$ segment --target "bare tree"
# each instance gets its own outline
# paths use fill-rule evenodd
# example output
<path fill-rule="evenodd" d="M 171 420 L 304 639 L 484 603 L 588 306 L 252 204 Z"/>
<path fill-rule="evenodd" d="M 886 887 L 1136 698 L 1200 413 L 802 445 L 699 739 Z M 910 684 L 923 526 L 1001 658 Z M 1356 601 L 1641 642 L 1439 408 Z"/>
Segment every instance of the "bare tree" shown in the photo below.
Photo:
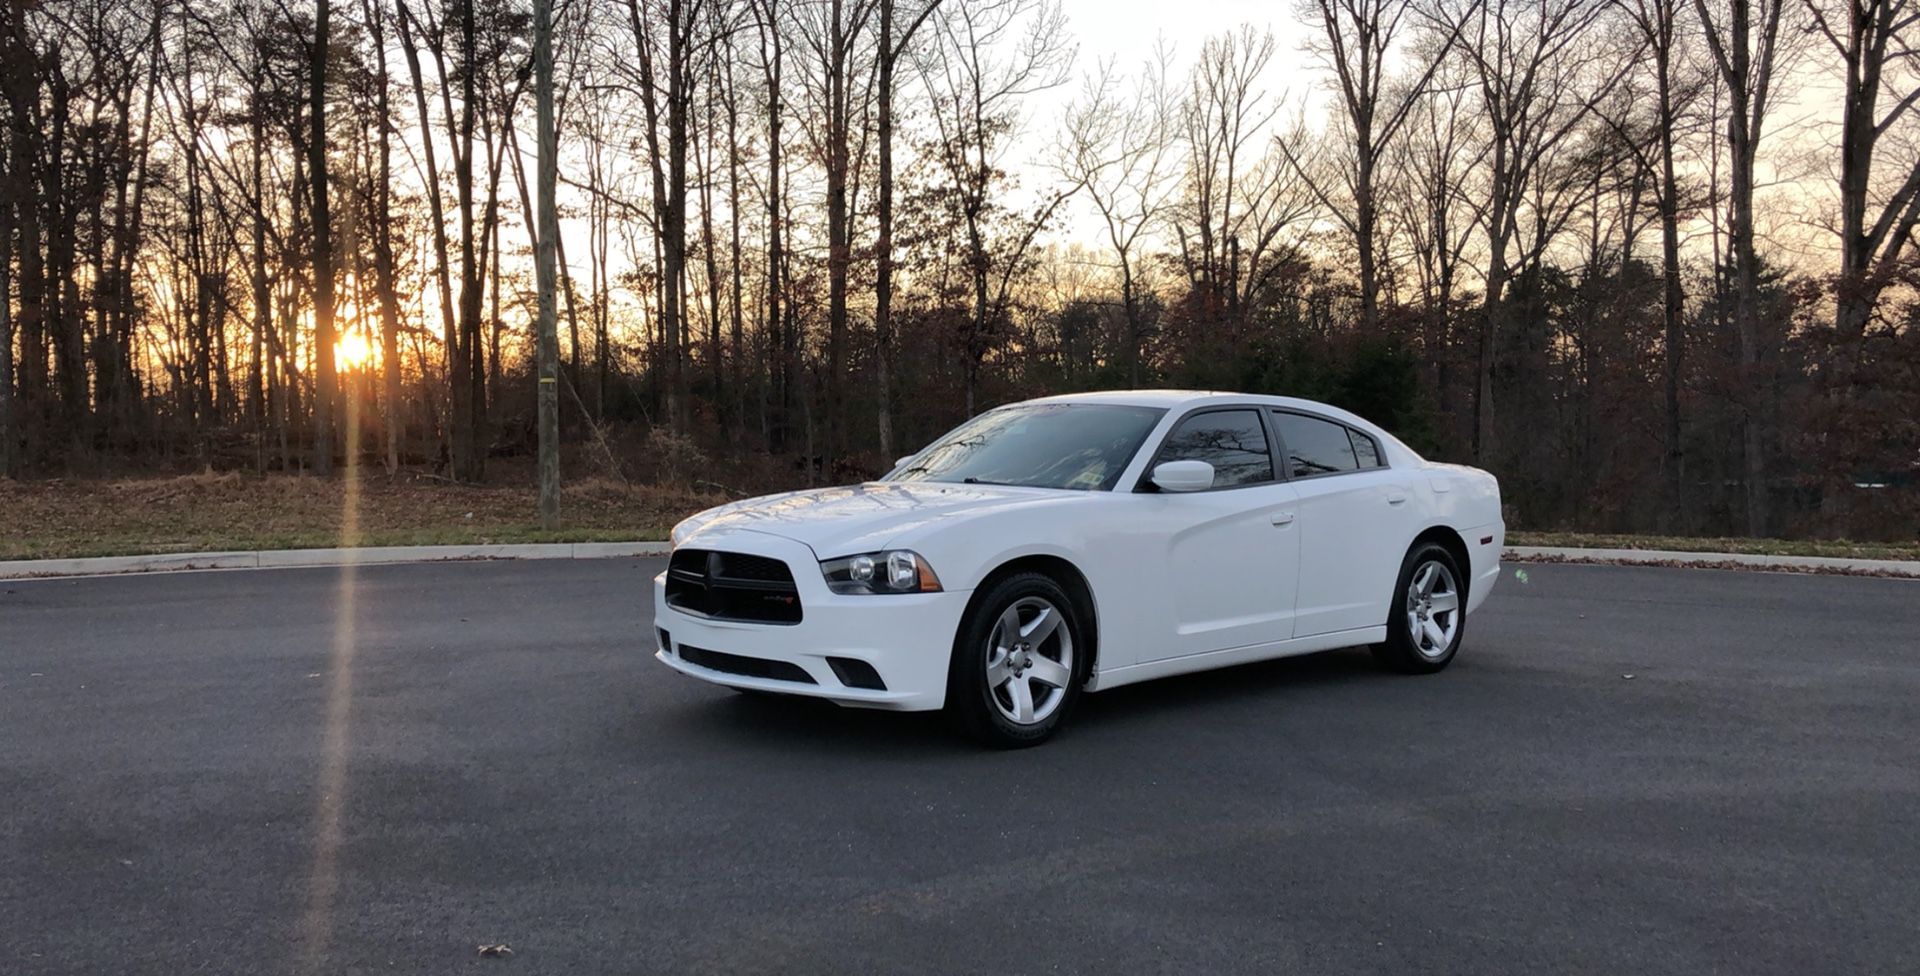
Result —
<path fill-rule="evenodd" d="M 892 342 L 894 191 L 894 104 L 896 67 L 920 28 L 939 5 L 941 0 L 917 0 L 915 8 L 905 11 L 906 25 L 896 28 L 896 0 L 880 0 L 877 108 L 878 167 L 875 300 L 874 317 L 877 397 L 877 431 L 882 457 L 893 457 L 891 346 Z"/>
<path fill-rule="evenodd" d="M 420 157 L 426 189 L 430 221 L 429 233 L 435 257 L 435 277 L 442 330 L 443 356 L 443 376 L 446 391 L 450 398 L 458 371 L 455 364 L 457 342 L 453 292 L 451 287 L 448 231 L 441 189 L 441 176 L 437 161 L 432 121 L 428 110 L 427 93 L 412 16 L 405 0 L 398 0 L 398 32 L 411 77 L 420 136 Z M 471 416 L 449 409 L 445 443 L 450 458 L 455 455 L 456 430 Z"/>
<path fill-rule="evenodd" d="M 1424 343 L 1431 366 L 1436 400 L 1443 416 L 1455 415 L 1458 380 L 1451 357 L 1468 254 L 1482 220 L 1482 194 L 1474 179 L 1483 171 L 1492 146 L 1478 113 L 1473 110 L 1473 89 L 1465 82 L 1472 69 L 1457 63 L 1445 69 L 1451 74 L 1424 97 L 1411 117 L 1406 137 L 1392 148 L 1403 178 L 1393 186 L 1395 222 L 1410 248 L 1425 315 Z"/>
<path fill-rule="evenodd" d="M 1864 333 L 1882 293 L 1892 281 L 1920 226 L 1920 109 L 1920 6 L 1913 0 L 1803 0 L 1817 31 L 1838 55 L 1844 74 L 1840 168 L 1841 281 L 1836 308 L 1836 327 L 1844 342 L 1854 342 Z"/>
<path fill-rule="evenodd" d="M 1080 185 L 1099 218 L 1119 271 L 1124 332 L 1123 358 L 1130 388 L 1141 384 L 1143 327 L 1138 278 L 1142 242 L 1156 230 L 1176 188 L 1178 149 L 1175 137 L 1178 107 L 1167 77 L 1172 52 L 1162 46 L 1127 90 L 1108 63 L 1087 79 L 1081 99 L 1067 109 L 1063 123 L 1060 168 L 1069 181 Z"/>
<path fill-rule="evenodd" d="M 772 363 L 768 385 L 774 389 L 774 419 L 769 425 L 769 446 L 778 449 L 788 446 L 792 394 L 796 385 L 797 337 L 783 315 L 784 277 L 786 262 L 784 229 L 785 205 L 782 190 L 784 137 L 783 132 L 784 104 L 782 90 L 784 66 L 784 40 L 778 18 L 777 0 L 752 0 L 765 86 L 767 133 L 767 175 L 765 184 L 767 256 L 763 333 L 769 344 Z"/>
<path fill-rule="evenodd" d="M 14 340 L 12 314 L 12 269 L 15 196 L 9 192 L 5 200 L 0 200 L 0 477 L 9 478 L 18 476 L 17 443 L 14 414 Z M 6 180 L 9 170 L 10 139 L 0 137 L 0 180 Z"/>
<path fill-rule="evenodd" d="M 334 282 L 327 154 L 326 91 L 328 56 L 331 43 L 330 28 L 331 0 L 316 0 L 313 42 L 309 51 L 309 119 L 312 131 L 307 145 L 312 215 L 311 245 L 315 295 L 314 318 L 315 393 L 313 402 L 314 424 L 313 469 L 320 475 L 331 474 L 335 444 L 333 414 L 336 396 L 334 349 Z"/>
<path fill-rule="evenodd" d="M 1438 19 L 1445 29 L 1462 31 L 1462 50 L 1483 108 L 1491 145 L 1483 220 L 1488 245 L 1474 408 L 1473 451 L 1482 461 L 1492 454 L 1494 435 L 1493 377 L 1497 345 L 1507 326 L 1506 286 L 1526 259 L 1543 253 L 1551 238 L 1550 230 L 1569 215 L 1544 213 L 1530 207 L 1530 195 L 1540 191 L 1554 156 L 1632 65 L 1633 57 L 1602 42 L 1596 28 L 1608 6 L 1601 0 L 1468 0 L 1465 6 L 1443 7 Z M 1531 208 L 1535 227 L 1530 254 L 1519 254 L 1523 223 Z"/>
<path fill-rule="evenodd" d="M 662 254 L 661 315 L 667 411 L 670 428 L 684 432 L 691 422 L 683 375 L 686 328 L 687 190 L 690 108 L 698 78 L 696 34 L 705 0 L 666 0 L 664 25 L 653 21 L 654 5 L 627 0 L 629 24 L 637 51 L 641 94 L 646 114 L 646 137 L 652 161 L 653 197 Z M 663 153 L 659 141 L 660 117 L 665 115 L 666 145 Z M 667 36 L 663 45 L 658 36 L 663 28 Z"/>
<path fill-rule="evenodd" d="M 973 307 L 965 354 L 965 413 L 974 413 L 978 364 L 991 344 L 997 313 L 1003 309 L 1010 280 L 1034 237 L 1077 186 L 1057 189 L 1011 232 L 1007 252 L 996 255 L 990 241 L 992 210 L 1023 97 L 1063 84 L 1074 53 L 1066 38 L 1064 15 L 1053 0 L 990 0 L 978 3 L 942 7 L 935 17 L 936 42 L 920 64 L 928 88 L 937 136 L 937 159 L 965 231 Z"/>
<path fill-rule="evenodd" d="M 853 212 L 849 185 L 857 176 L 856 139 L 864 136 L 863 114 L 868 93 L 861 82 L 877 54 L 864 36 L 878 7 L 877 0 L 820 0 L 797 8 L 798 39 L 811 57 L 802 61 L 804 87 L 811 110 L 804 118 L 818 123 L 807 127 L 814 154 L 824 172 L 828 288 L 824 420 L 826 453 L 836 457 L 844 436 L 844 377 L 848 338 L 848 300 Z"/>
<path fill-rule="evenodd" d="M 1433 43 L 1406 45 L 1413 0 L 1306 0 L 1301 6 L 1303 17 L 1321 29 L 1311 49 L 1334 77 L 1341 136 L 1346 140 L 1345 153 L 1339 154 L 1335 187 L 1328 185 L 1290 153 L 1289 160 L 1326 209 L 1354 241 L 1357 258 L 1363 326 L 1378 324 L 1380 258 L 1378 253 L 1379 169 L 1390 147 L 1460 37 L 1460 23 L 1441 23 Z M 1410 62 L 1397 76 L 1389 67 L 1395 54 Z"/>
<path fill-rule="evenodd" d="M 557 346 L 556 251 L 559 236 L 556 200 L 557 166 L 557 136 L 554 112 L 554 72 L 552 42 L 552 13 L 550 0 L 533 0 L 533 56 L 535 79 L 538 232 L 536 237 L 537 325 L 537 375 L 539 512 L 543 529 L 557 529 L 559 514 L 558 350 Z"/>
<path fill-rule="evenodd" d="M 399 464 L 399 443 L 403 435 L 403 413 L 400 399 L 399 312 L 392 240 L 392 147 L 393 121 L 389 103 L 389 78 L 386 55 L 385 5 L 374 0 L 363 0 L 363 13 L 372 43 L 375 69 L 374 115 L 378 129 L 371 219 L 377 292 L 380 305 L 383 394 L 386 410 L 385 439 L 386 468 L 389 476 L 397 472 Z"/>
<path fill-rule="evenodd" d="M 1664 415 L 1666 514 L 1668 530 L 1685 527 L 1685 455 L 1680 397 L 1686 350 L 1686 307 L 1681 261 L 1682 213 L 1690 207 L 1683 198 L 1678 157 L 1680 142 L 1686 135 L 1686 118 L 1703 87 L 1701 78 L 1686 65 L 1682 16 L 1686 0 L 1616 0 L 1651 59 L 1627 79 L 1630 86 L 1644 76 L 1653 88 L 1654 111 L 1644 124 L 1632 119 L 1610 119 L 1626 147 L 1635 154 L 1640 168 L 1654 177 L 1651 189 L 1659 215 L 1661 239 L 1663 397 Z"/>
<path fill-rule="evenodd" d="M 1255 296 L 1286 264 L 1285 256 L 1303 241 L 1307 223 L 1318 204 L 1304 181 L 1299 180 L 1288 158 L 1307 138 L 1303 121 L 1297 120 L 1280 133 L 1272 131 L 1284 97 L 1271 97 L 1263 84 L 1276 47 L 1270 32 L 1247 25 L 1207 40 L 1192 70 L 1180 120 L 1186 151 L 1183 197 L 1172 213 L 1178 259 L 1192 293 L 1209 313 L 1240 321 Z"/>
<path fill-rule="evenodd" d="M 1268 99 L 1261 83 L 1276 48 L 1271 33 L 1245 25 L 1234 32 L 1208 39 L 1191 73 L 1190 89 L 1184 109 L 1185 142 L 1189 154 L 1185 211 L 1175 222 L 1181 257 L 1190 284 L 1205 291 L 1231 313 L 1236 313 L 1241 299 L 1240 277 L 1243 215 L 1235 208 L 1244 192 L 1251 143 L 1260 138 L 1278 112 L 1278 103 Z"/>
<path fill-rule="evenodd" d="M 1784 14 L 1793 0 L 1693 0 L 1727 98 L 1725 142 L 1730 183 L 1727 219 L 1734 280 L 1733 317 L 1739 344 L 1742 373 L 1742 436 L 1747 533 L 1763 536 L 1769 524 L 1763 425 L 1754 393 L 1759 365 L 1761 314 L 1759 289 L 1760 259 L 1755 245 L 1754 198 L 1758 152 L 1772 105 L 1776 71 L 1786 66 L 1782 33 Z"/>

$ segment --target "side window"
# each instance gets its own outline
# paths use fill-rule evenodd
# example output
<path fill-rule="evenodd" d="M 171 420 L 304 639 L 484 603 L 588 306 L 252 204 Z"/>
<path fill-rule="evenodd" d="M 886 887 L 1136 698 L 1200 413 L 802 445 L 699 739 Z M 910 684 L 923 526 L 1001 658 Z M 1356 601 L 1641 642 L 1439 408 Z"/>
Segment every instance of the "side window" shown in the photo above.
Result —
<path fill-rule="evenodd" d="M 1349 428 L 1350 439 L 1358 461 L 1358 465 L 1361 469 L 1376 468 L 1384 466 L 1376 441 L 1369 435 Z"/>
<path fill-rule="evenodd" d="M 1168 437 L 1155 460 L 1155 464 L 1181 460 L 1199 460 L 1214 465 L 1216 487 L 1231 487 L 1272 481 L 1274 474 L 1268 442 L 1257 413 L 1252 410 L 1223 410 L 1206 412 L 1183 420 Z"/>
<path fill-rule="evenodd" d="M 1292 413 L 1276 412 L 1272 415 L 1276 423 L 1287 454 L 1287 463 L 1291 478 L 1356 470 L 1358 462 L 1346 427 L 1329 421 Z"/>

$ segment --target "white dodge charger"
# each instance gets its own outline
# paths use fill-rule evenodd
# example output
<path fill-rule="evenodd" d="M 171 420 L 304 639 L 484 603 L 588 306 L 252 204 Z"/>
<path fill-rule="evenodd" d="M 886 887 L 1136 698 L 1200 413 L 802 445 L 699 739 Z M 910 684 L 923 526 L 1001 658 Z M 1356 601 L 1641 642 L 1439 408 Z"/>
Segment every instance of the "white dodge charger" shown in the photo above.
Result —
<path fill-rule="evenodd" d="M 709 509 L 675 526 L 668 569 L 654 579 L 657 659 L 686 674 L 740 690 L 822 697 L 844 705 L 905 710 L 947 709 L 969 733 L 1001 747 L 1035 744 L 1059 728 L 1081 694 L 1173 674 L 1366 644 L 1393 670 L 1425 674 L 1445 667 L 1459 650 L 1468 616 L 1496 583 L 1504 532 L 1497 481 L 1479 469 L 1428 462 L 1389 433 L 1351 413 L 1310 400 L 1174 390 L 1063 395 L 1008 405 L 977 415 L 869 484 L 762 496 Z"/>

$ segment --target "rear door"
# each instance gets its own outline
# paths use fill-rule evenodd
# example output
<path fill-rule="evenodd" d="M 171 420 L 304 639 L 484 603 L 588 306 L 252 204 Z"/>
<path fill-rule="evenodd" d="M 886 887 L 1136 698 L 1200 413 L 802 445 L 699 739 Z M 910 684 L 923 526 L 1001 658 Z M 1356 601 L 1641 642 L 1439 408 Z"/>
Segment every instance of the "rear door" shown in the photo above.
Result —
<path fill-rule="evenodd" d="M 1300 556 L 1299 535 L 1294 528 L 1296 493 L 1275 471 L 1269 437 L 1258 407 L 1205 408 L 1186 415 L 1172 428 L 1147 469 L 1149 479 L 1153 465 L 1175 460 L 1202 460 L 1215 466 L 1214 488 L 1202 492 L 1162 493 L 1144 481 L 1139 490 L 1140 531 L 1163 542 L 1164 591 L 1172 608 L 1173 628 L 1144 652 L 1142 662 L 1284 640 L 1293 635 L 1293 614 Z"/>
<path fill-rule="evenodd" d="M 1294 635 L 1304 637 L 1382 625 L 1387 620 L 1388 602 L 1418 516 L 1398 472 L 1384 466 L 1384 454 L 1371 436 L 1328 418 L 1290 410 L 1271 410 L 1267 415 L 1281 441 L 1285 465 L 1296 490 L 1301 562 Z"/>

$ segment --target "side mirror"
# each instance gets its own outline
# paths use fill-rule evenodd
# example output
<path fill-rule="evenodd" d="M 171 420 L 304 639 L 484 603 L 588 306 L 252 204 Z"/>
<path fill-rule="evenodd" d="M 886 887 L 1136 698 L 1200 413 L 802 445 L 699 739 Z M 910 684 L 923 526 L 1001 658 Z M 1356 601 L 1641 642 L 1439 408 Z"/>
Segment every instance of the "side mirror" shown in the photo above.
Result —
<path fill-rule="evenodd" d="M 1193 460 L 1163 462 L 1153 468 L 1150 480 L 1157 487 L 1166 492 L 1189 492 L 1206 490 L 1214 485 L 1214 467 L 1208 462 Z"/>
<path fill-rule="evenodd" d="M 907 455 L 896 459 L 894 466 L 896 469 L 903 466 L 915 456 L 913 455 Z"/>

